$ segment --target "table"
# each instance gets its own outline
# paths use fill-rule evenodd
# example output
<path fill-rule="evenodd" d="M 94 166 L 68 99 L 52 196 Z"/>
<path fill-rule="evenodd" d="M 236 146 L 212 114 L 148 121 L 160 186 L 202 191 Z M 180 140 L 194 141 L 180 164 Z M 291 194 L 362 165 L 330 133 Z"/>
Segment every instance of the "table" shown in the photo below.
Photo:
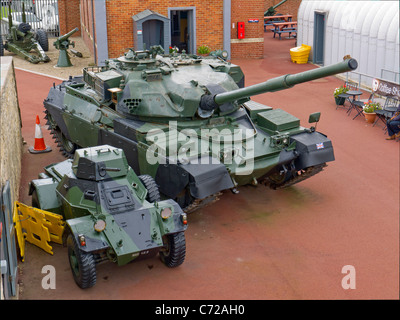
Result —
<path fill-rule="evenodd" d="M 362 91 L 356 90 L 350 90 L 345 93 L 348 97 L 346 99 L 350 102 L 350 106 L 347 112 L 349 116 L 353 108 L 354 109 L 358 112 L 357 113 L 356 115 L 353 119 L 353 120 L 362 113 L 363 109 L 361 105 L 358 105 L 354 103 L 358 100 L 356 100 L 356 97 L 362 95 L 363 93 Z M 357 106 L 360 107 L 360 111 L 357 111 Z M 349 98 L 352 96 L 352 99 Z"/>
<path fill-rule="evenodd" d="M 297 21 L 289 21 L 285 22 L 277 22 L 273 23 L 274 29 L 271 30 L 274 32 L 274 39 L 276 34 L 279 34 L 279 39 L 281 39 L 281 34 L 284 33 L 289 33 L 289 38 L 291 34 L 292 33 L 296 33 L 297 31 L 296 27 L 297 25 Z"/>
<path fill-rule="evenodd" d="M 388 119 L 392 118 L 394 114 L 398 111 L 398 107 L 386 107 L 385 109 L 381 110 L 376 110 L 375 113 L 377 114 L 377 118 L 373 125 L 374 127 L 380 118 L 384 125 L 383 129 L 385 130 L 385 132 L 387 131 L 387 127 L 386 124 Z"/>
<path fill-rule="evenodd" d="M 275 20 L 276 18 L 276 22 L 289 21 L 291 21 L 293 16 L 291 15 L 277 15 L 275 16 L 265 16 L 264 19 L 264 31 L 266 31 L 266 27 L 272 25 L 274 19 Z"/>
<path fill-rule="evenodd" d="M 267 21 L 275 19 L 283 20 L 282 19 L 285 21 L 291 21 L 293 16 L 291 15 L 277 15 L 275 16 L 265 16 L 264 18 L 264 22 Z"/>

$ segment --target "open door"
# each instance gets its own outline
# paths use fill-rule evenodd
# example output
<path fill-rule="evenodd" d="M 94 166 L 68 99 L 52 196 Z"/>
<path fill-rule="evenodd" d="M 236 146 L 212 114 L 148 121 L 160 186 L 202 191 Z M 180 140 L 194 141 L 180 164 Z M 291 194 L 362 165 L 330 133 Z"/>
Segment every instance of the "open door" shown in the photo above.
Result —
<path fill-rule="evenodd" d="M 171 46 L 179 48 L 179 51 L 185 50 L 188 53 L 195 53 L 195 34 L 194 9 L 190 9 L 186 10 L 186 7 L 184 10 L 178 9 L 170 9 L 171 31 Z"/>

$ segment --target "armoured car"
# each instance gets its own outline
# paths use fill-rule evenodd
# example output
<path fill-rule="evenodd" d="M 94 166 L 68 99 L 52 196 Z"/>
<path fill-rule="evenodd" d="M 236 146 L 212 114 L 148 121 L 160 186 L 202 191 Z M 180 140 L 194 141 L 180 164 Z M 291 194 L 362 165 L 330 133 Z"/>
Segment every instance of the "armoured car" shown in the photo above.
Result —
<path fill-rule="evenodd" d="M 92 287 L 96 282 L 96 263 L 109 260 L 122 266 L 132 261 L 150 257 L 159 253 L 162 261 L 169 267 L 176 267 L 184 262 L 186 252 L 185 231 L 187 227 L 187 216 L 174 200 L 161 200 L 157 186 L 152 178 L 147 175 L 137 176 L 128 163 L 122 149 L 104 145 L 75 150 L 74 158 L 45 167 L 45 172 L 40 174 L 39 179 L 31 180 L 29 192 L 32 197 L 32 206 L 62 215 L 66 223 L 65 241 L 68 247 L 69 262 L 76 283 L 82 288 Z"/>

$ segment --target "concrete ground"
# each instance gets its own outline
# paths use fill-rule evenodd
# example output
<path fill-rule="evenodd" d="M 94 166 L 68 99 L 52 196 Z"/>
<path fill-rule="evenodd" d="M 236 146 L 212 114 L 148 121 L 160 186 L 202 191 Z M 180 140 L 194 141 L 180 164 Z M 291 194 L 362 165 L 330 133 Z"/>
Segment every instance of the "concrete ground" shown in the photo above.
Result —
<path fill-rule="evenodd" d="M 95 299 L 192 300 L 237 299 L 241 300 L 380 299 L 399 299 L 399 143 L 385 140 L 386 136 L 381 126 L 368 125 L 361 116 L 354 120 L 342 109 L 336 109 L 332 91 L 344 82 L 334 76 L 299 85 L 289 90 L 255 96 L 253 100 L 277 108 L 281 108 L 301 119 L 302 125 L 307 126 L 308 114 L 321 110 L 322 116 L 317 128 L 333 141 L 336 159 L 324 171 L 314 177 L 287 189 L 274 191 L 265 187 L 242 187 L 239 194 L 225 193 L 220 200 L 211 206 L 189 215 L 189 227 L 186 233 L 187 253 L 185 262 L 176 269 L 167 269 L 157 257 L 120 267 L 111 263 L 99 265 L 97 284 L 91 289 L 81 290 L 74 283 L 68 262 L 66 248 L 55 244 L 53 257 L 27 242 L 25 263 L 20 263 L 20 299 Z M 52 83 L 60 82 L 51 78 L 17 70 L 16 75 L 23 124 L 22 131 L 27 144 L 24 151 L 20 201 L 30 204 L 27 188 L 29 180 L 36 178 L 44 165 L 64 160 L 51 140 L 47 130 L 43 127 L 45 142 L 54 148 L 51 153 L 32 155 L 25 150 L 34 143 L 34 127 L 36 114 L 40 115 L 44 125 L 42 104 Z M 265 58 L 258 60 L 237 60 L 233 62 L 241 65 L 246 75 L 246 86 L 284 74 L 299 72 L 315 68 L 312 64 L 295 64 L 290 61 L 289 49 L 296 46 L 295 40 L 273 39 L 271 33 L 265 33 Z M 42 289 L 43 276 L 42 268 L 47 265 L 55 266 L 56 273 L 56 289 Z M 353 266 L 355 289 L 346 289 L 341 285 L 348 283 L 349 272 L 346 266 Z M 362 98 L 368 97 L 369 93 L 364 93 Z"/>

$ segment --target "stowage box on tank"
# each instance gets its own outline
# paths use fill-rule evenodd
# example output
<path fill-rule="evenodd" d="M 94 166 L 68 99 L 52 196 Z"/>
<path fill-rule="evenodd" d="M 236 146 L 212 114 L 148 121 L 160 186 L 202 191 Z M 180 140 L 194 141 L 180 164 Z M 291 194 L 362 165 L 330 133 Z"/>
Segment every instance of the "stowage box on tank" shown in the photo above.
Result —
<path fill-rule="evenodd" d="M 75 281 L 82 288 L 92 287 L 96 282 L 96 264 L 105 260 L 110 260 L 122 266 L 132 261 L 153 256 L 159 252 L 162 261 L 169 267 L 177 267 L 185 261 L 186 245 L 184 232 L 187 228 L 187 216 L 174 200 L 161 200 L 158 188 L 152 177 L 145 175 L 137 176 L 128 163 L 122 149 L 104 145 L 75 150 L 74 158 L 45 167 L 45 172 L 39 175 L 40 179 L 30 181 L 29 193 L 32 197 L 32 206 L 41 209 L 62 215 L 66 223 L 65 237 L 68 248 L 69 261 Z"/>
<path fill-rule="evenodd" d="M 105 66 L 84 68 L 83 76 L 73 77 L 51 88 L 44 105 L 49 128 L 65 156 L 72 156 L 76 148 L 107 144 L 124 149 L 130 165 L 136 172 L 152 176 L 160 188 L 161 193 L 177 201 L 186 213 L 216 200 L 223 190 L 237 190 L 238 186 L 249 184 L 265 184 L 275 188 L 286 187 L 310 177 L 323 170 L 327 162 L 335 160 L 331 139 L 314 129 L 301 127 L 299 119 L 281 109 L 275 109 L 250 100 L 250 96 L 290 88 L 297 84 L 356 69 L 357 60 L 348 59 L 336 64 L 292 75 L 285 75 L 248 87 L 244 87 L 244 75 L 240 67 L 224 60 L 222 51 L 203 59 L 197 55 L 179 54 L 161 55 L 161 47 L 153 47 L 149 50 L 137 52 L 129 50 L 124 56 L 106 61 Z M 310 121 L 315 122 L 319 120 L 319 113 L 310 115 Z"/>

